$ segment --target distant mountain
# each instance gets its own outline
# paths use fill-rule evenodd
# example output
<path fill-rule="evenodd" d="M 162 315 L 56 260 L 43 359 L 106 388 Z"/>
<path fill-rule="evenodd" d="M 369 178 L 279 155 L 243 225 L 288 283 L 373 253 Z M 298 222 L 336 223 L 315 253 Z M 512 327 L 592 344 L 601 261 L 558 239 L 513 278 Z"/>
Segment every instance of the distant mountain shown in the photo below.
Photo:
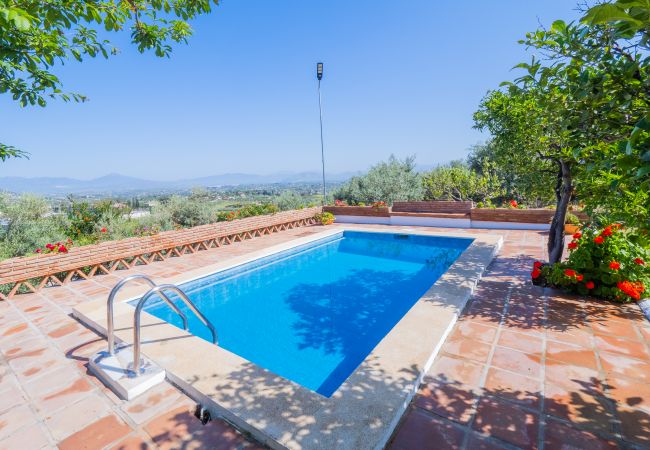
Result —
<path fill-rule="evenodd" d="M 160 190 L 165 191 L 181 190 L 199 186 L 212 187 L 283 183 L 297 183 L 320 182 L 322 175 L 318 172 L 281 172 L 276 174 L 264 175 L 237 173 L 230 173 L 204 177 L 171 181 L 161 181 L 149 180 L 126 176 L 119 174 L 111 174 L 90 180 L 80 180 L 71 178 L 55 177 L 0 177 L 0 191 L 7 191 L 19 193 L 27 192 L 48 195 L 83 194 L 104 194 L 134 192 L 143 192 Z M 327 174 L 327 182 L 342 182 L 357 174 L 357 171 L 344 173 Z"/>

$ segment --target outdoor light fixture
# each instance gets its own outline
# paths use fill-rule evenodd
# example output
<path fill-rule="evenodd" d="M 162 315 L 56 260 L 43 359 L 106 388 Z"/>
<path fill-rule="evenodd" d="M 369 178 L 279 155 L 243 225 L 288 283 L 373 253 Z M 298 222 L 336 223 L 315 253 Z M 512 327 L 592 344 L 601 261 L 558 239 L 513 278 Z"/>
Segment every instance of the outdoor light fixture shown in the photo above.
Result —
<path fill-rule="evenodd" d="M 325 171 L 324 149 L 323 140 L 323 128 L 322 113 L 321 90 L 320 88 L 323 75 L 323 63 L 318 61 L 317 66 L 318 92 L 319 102 L 320 126 L 321 153 L 322 161 L 322 190 L 323 194 L 322 203 L 324 206 L 326 199 Z"/>

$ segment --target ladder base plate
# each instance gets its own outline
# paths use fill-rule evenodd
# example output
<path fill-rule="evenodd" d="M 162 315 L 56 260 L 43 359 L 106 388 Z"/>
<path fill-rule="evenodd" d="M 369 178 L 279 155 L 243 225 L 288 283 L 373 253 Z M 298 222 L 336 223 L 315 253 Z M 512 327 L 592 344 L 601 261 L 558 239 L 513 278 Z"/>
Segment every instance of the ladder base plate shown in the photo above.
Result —
<path fill-rule="evenodd" d="M 133 364 L 133 353 L 130 346 L 123 346 L 121 347 L 116 347 L 115 354 L 111 355 L 106 351 L 101 351 L 95 354 L 90 358 L 89 367 L 92 372 L 106 385 L 121 398 L 126 400 L 130 400 L 143 393 L 149 389 L 161 383 L 165 380 L 165 370 L 143 356 L 142 359 L 140 375 L 135 377 L 132 370 Z"/>

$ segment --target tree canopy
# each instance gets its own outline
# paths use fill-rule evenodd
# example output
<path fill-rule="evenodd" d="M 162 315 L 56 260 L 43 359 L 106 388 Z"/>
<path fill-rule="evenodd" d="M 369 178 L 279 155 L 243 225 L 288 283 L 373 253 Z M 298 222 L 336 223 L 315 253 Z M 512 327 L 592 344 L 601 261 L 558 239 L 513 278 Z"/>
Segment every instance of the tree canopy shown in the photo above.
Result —
<path fill-rule="evenodd" d="M 62 83 L 55 73 L 55 66 L 71 60 L 82 61 L 86 58 L 102 57 L 106 58 L 119 52 L 105 37 L 112 32 L 130 31 L 132 42 L 140 52 L 153 51 L 156 56 L 167 57 L 171 54 L 173 43 L 186 43 L 192 31 L 188 21 L 199 15 L 209 13 L 213 5 L 219 4 L 217 0 L 107 0 L 101 1 L 61 0 L 35 1 L 31 0 L 0 0 L 0 93 L 7 93 L 22 106 L 35 105 L 44 107 L 50 99 L 58 98 L 67 101 L 83 101 L 87 98 L 81 94 L 63 91 Z M 27 155 L 24 151 L 0 142 L 0 160 Z"/>
<path fill-rule="evenodd" d="M 650 80 L 648 76 L 648 20 L 650 5 L 646 0 L 620 0 L 589 9 L 580 23 L 554 22 L 550 28 L 528 33 L 522 43 L 537 53 L 529 63 L 522 63 L 515 67 L 525 70 L 521 77 L 503 84 L 504 89 L 488 93 L 475 116 L 477 127 L 489 130 L 494 137 L 494 148 L 500 158 L 517 161 L 515 168 L 531 168 L 529 161 L 538 167 L 537 173 L 555 168 L 557 206 L 549 240 L 549 259 L 554 263 L 561 257 L 564 237 L 562 231 L 569 202 L 576 193 L 591 213 L 603 212 L 612 217 L 637 221 L 640 214 L 643 227 L 648 227 L 648 193 L 649 174 L 648 132 L 650 128 Z"/>

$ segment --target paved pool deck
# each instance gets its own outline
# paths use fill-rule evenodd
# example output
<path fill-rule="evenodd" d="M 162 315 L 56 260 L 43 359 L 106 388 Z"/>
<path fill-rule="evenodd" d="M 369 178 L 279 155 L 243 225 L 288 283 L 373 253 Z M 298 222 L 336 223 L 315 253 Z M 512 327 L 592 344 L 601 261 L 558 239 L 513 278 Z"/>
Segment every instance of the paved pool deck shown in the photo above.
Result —
<path fill-rule="evenodd" d="M 464 230 L 471 234 L 502 234 L 506 243 L 488 270 L 394 434 L 388 447 L 396 449 L 447 448 L 489 449 L 544 448 L 650 448 L 650 326 L 634 305 L 623 306 L 597 302 L 585 302 L 552 290 L 533 287 L 527 282 L 532 260 L 544 258 L 545 233 L 532 231 L 496 230 Z M 292 229 L 231 245 L 49 289 L 0 302 L 0 449 L 29 449 L 52 448 L 70 449 L 217 448 L 262 448 L 219 419 L 204 426 L 190 414 L 195 403 L 168 382 L 131 401 L 120 400 L 87 371 L 88 356 L 106 347 L 106 341 L 70 316 L 71 308 L 98 295 L 106 295 L 118 280 L 131 273 L 143 273 L 161 281 L 202 267 L 318 232 L 322 227 Z M 376 226 L 393 230 L 417 228 Z"/>

